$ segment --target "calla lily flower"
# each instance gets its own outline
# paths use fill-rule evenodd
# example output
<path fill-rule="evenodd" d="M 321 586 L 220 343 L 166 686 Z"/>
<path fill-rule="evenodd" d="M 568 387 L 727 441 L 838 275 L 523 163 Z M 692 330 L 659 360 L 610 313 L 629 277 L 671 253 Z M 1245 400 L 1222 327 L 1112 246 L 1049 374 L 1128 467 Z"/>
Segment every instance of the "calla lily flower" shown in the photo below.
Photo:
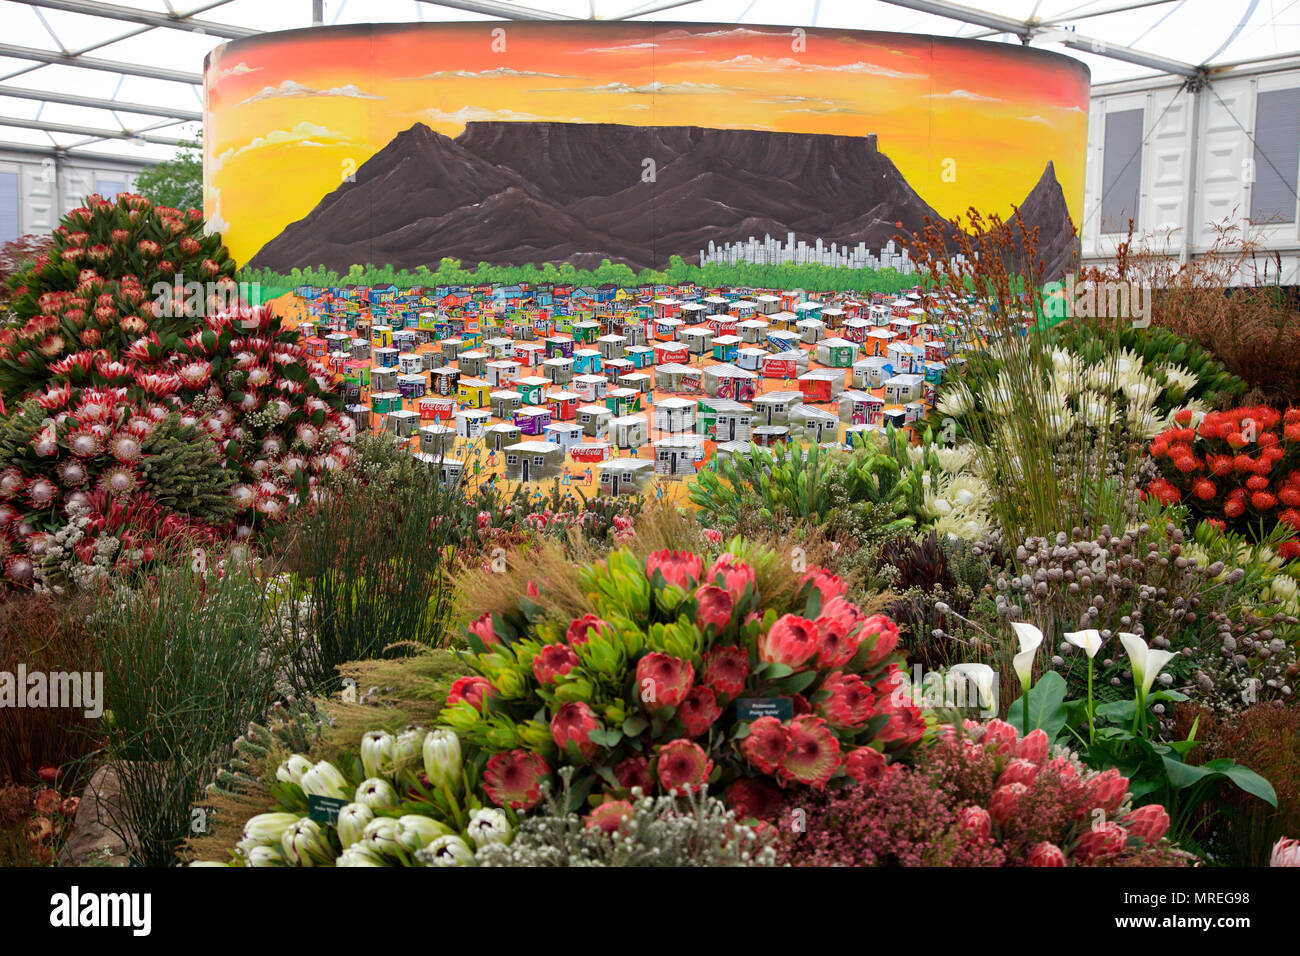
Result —
<path fill-rule="evenodd" d="M 1130 659 L 1134 683 L 1140 690 L 1140 696 L 1144 699 L 1150 691 L 1158 674 L 1176 655 L 1174 652 L 1150 649 L 1145 640 L 1134 634 L 1121 632 L 1118 636 Z"/>
<path fill-rule="evenodd" d="M 1044 639 L 1042 632 L 1038 628 L 1023 622 L 1014 622 L 1010 625 L 1019 639 L 1020 651 L 1013 657 L 1013 667 L 1023 687 L 1027 692 L 1031 686 L 1033 661 L 1037 651 Z"/>
<path fill-rule="evenodd" d="M 1080 631 L 1063 633 L 1065 640 L 1071 644 L 1085 651 L 1090 659 L 1095 658 L 1101 647 L 1103 642 L 1098 629 L 1088 629 Z"/>
<path fill-rule="evenodd" d="M 965 700 L 966 706 L 974 705 L 979 707 L 981 712 L 996 711 L 997 675 L 990 665 L 976 662 L 963 662 L 951 667 L 948 672 L 949 679 L 960 678 L 965 680 L 968 688 L 973 686 L 977 690 L 978 700 L 972 700 L 968 691 Z"/>

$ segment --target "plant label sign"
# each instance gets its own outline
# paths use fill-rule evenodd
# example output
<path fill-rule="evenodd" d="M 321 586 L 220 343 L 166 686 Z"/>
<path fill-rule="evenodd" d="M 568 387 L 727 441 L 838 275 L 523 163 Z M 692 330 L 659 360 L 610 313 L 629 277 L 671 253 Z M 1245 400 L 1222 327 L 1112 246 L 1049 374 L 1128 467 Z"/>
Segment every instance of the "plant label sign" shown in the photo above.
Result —
<path fill-rule="evenodd" d="M 783 721 L 792 719 L 794 715 L 793 702 L 792 698 L 786 697 L 774 697 L 770 698 L 742 698 L 737 701 L 738 720 L 744 722 L 756 720 L 762 717 L 774 717 Z"/>
<path fill-rule="evenodd" d="M 308 796 L 310 818 L 314 821 L 321 824 L 336 825 L 339 811 L 348 805 L 349 801 L 345 799 L 320 796 L 312 794 Z"/>

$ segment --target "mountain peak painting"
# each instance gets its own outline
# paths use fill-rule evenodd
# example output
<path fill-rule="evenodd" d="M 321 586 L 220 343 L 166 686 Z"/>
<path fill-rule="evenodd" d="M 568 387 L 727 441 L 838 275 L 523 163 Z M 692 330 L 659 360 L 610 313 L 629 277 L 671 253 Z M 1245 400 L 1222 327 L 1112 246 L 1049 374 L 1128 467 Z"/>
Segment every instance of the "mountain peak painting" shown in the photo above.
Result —
<path fill-rule="evenodd" d="M 237 41 L 214 50 L 207 67 L 206 205 L 239 260 L 276 271 L 322 265 L 343 272 L 351 265 L 436 266 L 442 257 L 502 265 L 556 262 L 591 268 L 605 258 L 638 269 L 666 267 L 671 256 L 697 262 L 702 249 L 767 238 L 877 250 L 971 206 L 1010 217 L 1014 206 L 1040 237 L 1040 253 L 1050 275 L 1063 270 L 1075 249 L 1069 221 L 1081 202 L 1088 83 L 1086 69 L 1067 58 L 1000 45 L 836 30 L 814 30 L 674 24 L 510 24 L 496 49 L 488 23 L 331 28 Z"/>

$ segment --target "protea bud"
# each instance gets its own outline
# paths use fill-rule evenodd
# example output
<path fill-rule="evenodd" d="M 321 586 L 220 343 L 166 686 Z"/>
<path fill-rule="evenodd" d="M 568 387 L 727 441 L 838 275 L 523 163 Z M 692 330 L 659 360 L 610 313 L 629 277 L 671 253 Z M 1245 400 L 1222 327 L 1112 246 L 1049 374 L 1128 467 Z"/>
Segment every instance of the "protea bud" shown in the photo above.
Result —
<path fill-rule="evenodd" d="M 256 815 L 247 820 L 244 827 L 244 840 L 253 845 L 272 845 L 279 842 L 284 832 L 301 818 L 299 814 L 288 812 L 271 812 Z"/>
<path fill-rule="evenodd" d="M 361 842 L 353 845 L 362 847 L 378 859 L 383 860 L 396 855 L 400 845 L 397 841 L 397 821 L 389 817 L 379 817 L 367 824 L 363 830 Z"/>
<path fill-rule="evenodd" d="M 501 809 L 490 808 L 471 811 L 466 833 L 478 848 L 493 844 L 508 844 L 513 836 L 513 829 L 505 813 Z"/>
<path fill-rule="evenodd" d="M 461 837 L 454 835 L 447 835 L 434 840 L 430 845 L 420 852 L 418 858 L 427 865 L 443 867 L 454 866 L 471 866 L 476 864 L 474 852 Z"/>
<path fill-rule="evenodd" d="M 285 858 L 290 865 L 299 866 L 325 865 L 333 862 L 336 856 L 319 824 L 309 817 L 300 819 L 282 834 L 281 845 Z"/>
<path fill-rule="evenodd" d="M 440 837 L 452 834 L 452 830 L 447 826 L 429 817 L 415 814 L 409 814 L 398 818 L 396 829 L 396 837 L 399 844 L 412 853 L 424 848 Z"/>
<path fill-rule="evenodd" d="M 357 787 L 354 798 L 355 802 L 363 804 L 373 810 L 391 809 L 396 807 L 398 803 L 397 795 L 392 785 L 382 778 L 373 777 L 364 781 Z"/>
<path fill-rule="evenodd" d="M 345 849 L 361 841 L 365 827 L 374 819 L 374 815 L 370 807 L 364 804 L 354 802 L 342 808 L 339 812 L 336 823 L 336 828 L 342 848 Z"/>
<path fill-rule="evenodd" d="M 370 731 L 363 736 L 360 747 L 362 764 L 367 777 L 376 778 L 391 771 L 395 741 L 392 735 L 381 731 Z"/>
<path fill-rule="evenodd" d="M 462 765 L 462 754 L 459 739 L 453 731 L 446 729 L 438 729 L 430 732 L 425 736 L 422 749 L 425 772 L 429 780 L 434 786 L 455 785 L 460 778 Z"/>
<path fill-rule="evenodd" d="M 267 846 L 263 845 L 250 848 L 247 853 L 248 865 L 252 867 L 282 867 L 286 864 L 279 848 L 275 846 Z"/>
<path fill-rule="evenodd" d="M 311 761 L 305 756 L 298 754 L 294 754 L 280 765 L 276 772 L 277 780 L 287 783 L 301 784 L 303 775 L 312 767 Z"/>
<path fill-rule="evenodd" d="M 303 773 L 299 782 L 304 792 L 310 795 L 347 799 L 347 781 L 334 765 L 326 761 L 321 761 Z"/>

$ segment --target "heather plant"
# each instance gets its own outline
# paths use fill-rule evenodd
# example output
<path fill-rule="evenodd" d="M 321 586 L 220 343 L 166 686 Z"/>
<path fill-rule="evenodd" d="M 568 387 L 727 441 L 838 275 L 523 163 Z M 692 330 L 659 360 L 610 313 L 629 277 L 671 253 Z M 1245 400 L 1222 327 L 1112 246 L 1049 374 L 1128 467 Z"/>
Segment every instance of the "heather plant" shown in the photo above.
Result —
<path fill-rule="evenodd" d="M 913 765 L 876 766 L 858 785 L 821 793 L 802 791 L 790 795 L 782 811 L 782 830 L 797 812 L 801 825 L 783 833 L 778 860 L 796 865 L 905 866 L 1185 866 L 1190 860 L 1165 838 L 1170 817 L 1158 803 L 1134 808 L 1128 780 L 1117 771 L 1090 771 L 1067 749 L 1052 750 L 1047 734 L 1039 729 L 1022 736 L 1012 725 L 995 719 L 984 725 L 973 721 L 944 727 L 932 745 L 917 752 Z"/>
<path fill-rule="evenodd" d="M 903 752 L 919 739 L 923 726 L 919 710 L 892 692 L 900 675 L 893 661 L 898 629 L 884 616 L 867 617 L 844 598 L 845 583 L 817 568 L 791 576 L 776 552 L 737 541 L 712 561 L 691 552 L 616 550 L 600 562 L 511 588 L 511 579 L 501 580 L 468 630 L 475 676 L 456 681 L 440 719 L 471 747 L 489 753 L 484 786 L 494 804 L 529 810 L 540 798 L 540 786 L 558 765 L 576 765 L 575 793 L 601 792 L 621 799 L 636 786 L 647 793 L 697 789 L 706 783 L 733 798 L 748 788 L 800 783 L 821 786 L 850 773 L 871 754 Z M 538 573 L 535 564 L 518 576 Z"/>
<path fill-rule="evenodd" d="M 570 803 L 569 792 L 575 767 L 560 769 L 561 788 L 558 797 L 548 791 L 545 804 L 524 817 L 510 844 L 491 843 L 476 850 L 477 865 L 491 867 L 711 867 L 774 866 L 775 854 L 768 837 L 738 821 L 736 813 L 704 790 L 682 796 L 643 796 L 639 792 L 630 794 L 631 800 L 607 800 L 584 818 L 565 809 Z"/>

